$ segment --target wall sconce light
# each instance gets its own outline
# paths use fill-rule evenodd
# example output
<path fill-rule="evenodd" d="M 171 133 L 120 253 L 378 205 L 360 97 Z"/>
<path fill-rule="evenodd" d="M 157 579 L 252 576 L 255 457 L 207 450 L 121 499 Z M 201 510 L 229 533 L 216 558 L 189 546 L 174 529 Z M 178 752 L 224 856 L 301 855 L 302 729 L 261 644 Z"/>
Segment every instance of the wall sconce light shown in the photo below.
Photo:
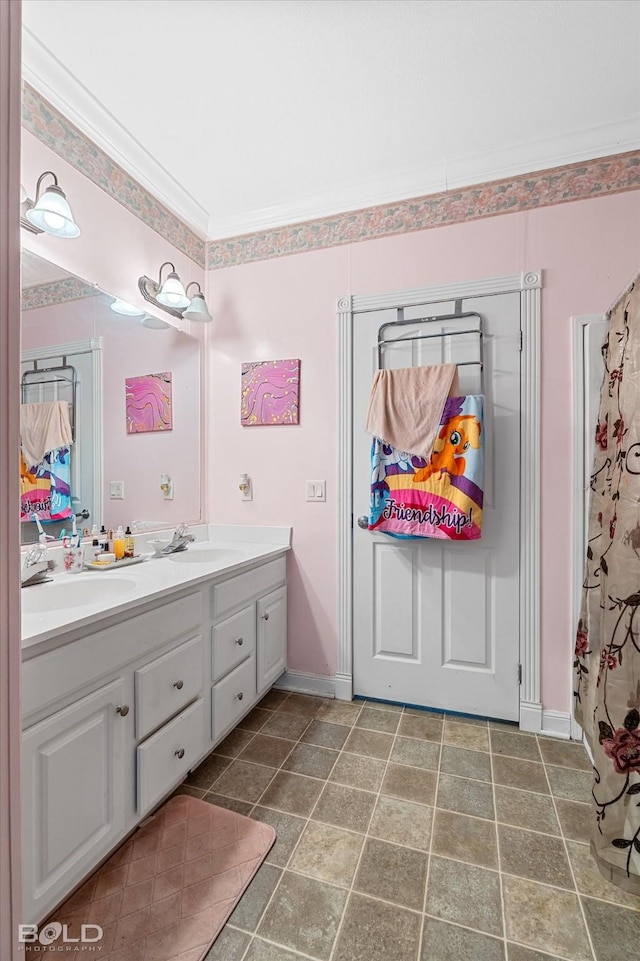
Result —
<path fill-rule="evenodd" d="M 21 192 L 21 204 L 22 208 L 21 225 L 32 232 L 38 234 L 44 232 L 61 238 L 70 239 L 78 237 L 80 233 L 80 229 L 74 220 L 69 204 L 64 193 L 58 185 L 57 176 L 51 171 L 44 171 L 37 180 L 35 202 L 30 201 L 25 191 L 24 199 Z M 53 183 L 40 193 L 43 179 L 48 176 L 53 177 Z"/>
<path fill-rule="evenodd" d="M 171 262 L 164 262 L 160 268 L 158 282 L 145 275 L 139 278 L 138 285 L 143 296 L 147 301 L 164 310 L 176 317 L 196 321 L 208 322 L 212 320 L 199 284 L 195 282 L 188 283 L 187 290 L 194 284 L 199 291 L 191 299 L 187 294 L 180 278 Z M 171 269 L 165 280 L 162 279 L 162 271 L 168 265 Z"/>
<path fill-rule="evenodd" d="M 183 318 L 193 321 L 200 322 L 211 322 L 212 318 L 210 314 L 203 294 L 200 286 L 198 282 L 193 281 L 187 285 L 186 292 L 188 297 L 189 288 L 193 286 L 197 287 L 197 293 L 194 294 L 187 309 L 183 313 Z"/>

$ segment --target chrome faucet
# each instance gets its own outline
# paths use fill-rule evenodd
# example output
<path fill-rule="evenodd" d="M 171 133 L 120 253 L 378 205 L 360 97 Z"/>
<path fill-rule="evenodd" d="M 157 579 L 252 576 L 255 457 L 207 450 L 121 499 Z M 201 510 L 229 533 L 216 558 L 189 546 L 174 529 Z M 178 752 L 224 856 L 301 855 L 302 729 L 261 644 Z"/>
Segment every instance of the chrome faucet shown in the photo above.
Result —
<path fill-rule="evenodd" d="M 172 541 L 162 549 L 162 554 L 169 554 L 181 551 L 186 550 L 188 543 L 195 541 L 194 535 L 190 534 L 186 524 L 182 523 L 176 529 L 173 535 Z"/>
<path fill-rule="evenodd" d="M 27 552 L 25 556 L 21 571 L 21 587 L 26 587 L 46 582 L 53 579 L 48 576 L 49 572 L 55 568 L 56 564 L 54 560 L 48 558 L 46 546 L 39 544 L 30 548 Z"/>

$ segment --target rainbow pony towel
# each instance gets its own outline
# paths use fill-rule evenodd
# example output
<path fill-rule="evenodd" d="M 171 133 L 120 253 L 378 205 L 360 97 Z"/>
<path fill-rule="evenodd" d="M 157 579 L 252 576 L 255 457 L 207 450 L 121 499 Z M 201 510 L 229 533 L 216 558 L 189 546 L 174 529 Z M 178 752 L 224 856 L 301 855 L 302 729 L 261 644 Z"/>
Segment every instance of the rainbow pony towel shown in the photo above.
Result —
<path fill-rule="evenodd" d="M 484 440 L 483 397 L 479 395 L 447 398 L 431 455 L 429 459 L 399 451 L 374 436 L 371 453 L 372 468 L 369 530 L 403 538 L 424 537 L 457 540 L 474 540 L 481 537 L 484 475 Z"/>

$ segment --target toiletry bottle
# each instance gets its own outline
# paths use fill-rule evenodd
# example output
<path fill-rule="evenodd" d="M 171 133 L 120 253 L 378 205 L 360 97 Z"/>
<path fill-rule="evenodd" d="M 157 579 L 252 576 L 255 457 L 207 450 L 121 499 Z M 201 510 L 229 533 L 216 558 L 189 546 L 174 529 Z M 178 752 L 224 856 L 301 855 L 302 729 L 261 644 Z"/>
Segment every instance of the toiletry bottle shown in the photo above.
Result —
<path fill-rule="evenodd" d="M 88 559 L 89 563 L 95 560 L 98 555 L 102 553 L 102 548 L 97 537 L 94 537 L 92 541 L 91 547 L 87 549 Z"/>
<path fill-rule="evenodd" d="M 111 553 L 115 553 L 114 550 L 114 534 L 113 529 L 108 529 L 107 536 L 107 552 Z"/>
<path fill-rule="evenodd" d="M 121 525 L 119 526 L 114 536 L 113 543 L 113 553 L 115 554 L 116 560 L 120 560 L 124 557 L 125 551 L 125 536 Z"/>
<path fill-rule="evenodd" d="M 134 539 L 129 525 L 127 525 L 125 532 L 125 541 L 124 554 L 125 558 L 134 558 L 135 544 Z"/>
<path fill-rule="evenodd" d="M 106 553 L 109 549 L 108 537 L 106 529 L 104 525 L 101 526 L 99 538 L 101 550 Z"/>

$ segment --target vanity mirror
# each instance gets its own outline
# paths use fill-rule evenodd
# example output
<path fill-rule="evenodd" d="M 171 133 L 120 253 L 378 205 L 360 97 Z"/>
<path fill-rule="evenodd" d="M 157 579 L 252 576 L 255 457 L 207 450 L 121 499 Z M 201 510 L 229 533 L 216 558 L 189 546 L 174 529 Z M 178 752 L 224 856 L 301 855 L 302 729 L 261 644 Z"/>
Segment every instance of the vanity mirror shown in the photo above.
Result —
<path fill-rule="evenodd" d="M 67 400 L 74 441 L 70 448 L 70 474 L 71 512 L 78 514 L 78 529 L 94 525 L 112 527 L 143 522 L 146 529 L 169 527 L 183 521 L 196 524 L 201 518 L 200 398 L 200 342 L 188 334 L 147 315 L 128 315 L 111 308 L 117 299 L 26 249 L 22 250 L 21 381 L 22 402 L 39 404 L 54 400 Z M 27 519 L 21 524 L 23 544 L 37 539 L 36 523 Z M 62 528 L 71 529 L 71 517 L 47 523 L 46 532 L 58 537 Z M 23 491 L 36 484 L 34 468 L 30 477 L 23 477 Z"/>

